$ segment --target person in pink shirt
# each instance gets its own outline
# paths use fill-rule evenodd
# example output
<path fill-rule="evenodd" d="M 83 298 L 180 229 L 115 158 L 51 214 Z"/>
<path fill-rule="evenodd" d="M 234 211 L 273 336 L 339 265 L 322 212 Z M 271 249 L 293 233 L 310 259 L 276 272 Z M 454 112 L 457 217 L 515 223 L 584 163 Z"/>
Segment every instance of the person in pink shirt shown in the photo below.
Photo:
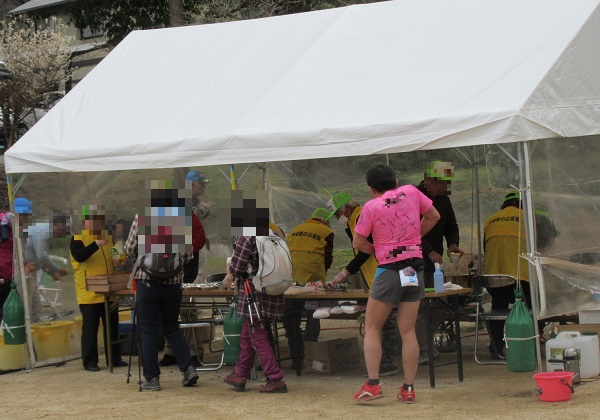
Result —
<path fill-rule="evenodd" d="M 379 263 L 367 303 L 365 328 L 364 351 L 368 374 L 368 380 L 353 398 L 358 401 L 369 401 L 383 396 L 379 381 L 379 366 L 382 354 L 380 335 L 383 324 L 393 309 L 398 308 L 397 323 L 402 340 L 402 360 L 404 375 L 404 384 L 399 390 L 397 398 L 406 403 L 415 403 L 414 381 L 417 372 L 419 356 L 419 348 L 415 332 L 415 327 L 420 301 L 424 296 L 423 270 L 424 266 L 421 247 L 421 237 L 433 227 L 440 217 L 431 200 L 412 185 L 399 186 L 393 168 L 384 164 L 376 164 L 367 170 L 366 181 L 374 198 L 365 204 L 355 231 L 352 247 L 363 252 L 375 255 Z M 370 234 L 374 240 L 372 245 L 367 239 Z"/>

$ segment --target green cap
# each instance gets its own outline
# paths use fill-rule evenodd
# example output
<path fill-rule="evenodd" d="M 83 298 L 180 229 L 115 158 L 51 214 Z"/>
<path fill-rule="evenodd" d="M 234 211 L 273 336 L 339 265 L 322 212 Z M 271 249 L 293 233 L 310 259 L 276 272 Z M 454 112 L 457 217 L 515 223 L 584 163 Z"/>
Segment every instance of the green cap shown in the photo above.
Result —
<path fill-rule="evenodd" d="M 327 220 L 328 216 L 329 216 L 329 212 L 327 209 L 323 208 L 318 208 L 314 210 L 311 216 L 311 218 L 322 218 Z"/>
<path fill-rule="evenodd" d="M 431 178 L 448 181 L 452 181 L 454 178 L 454 169 L 450 162 L 434 161 L 427 166 L 426 175 Z"/>
<path fill-rule="evenodd" d="M 512 190 L 508 193 L 505 195 L 503 203 L 513 199 L 520 199 L 520 192 L 517 190 Z"/>
<path fill-rule="evenodd" d="M 327 203 L 329 213 L 326 219 L 330 219 L 339 209 L 349 202 L 352 198 L 350 195 L 344 192 L 339 192 L 333 196 Z"/>
<path fill-rule="evenodd" d="M 90 216 L 105 216 L 106 213 L 103 205 L 99 205 L 87 204 L 82 206 L 82 219 L 85 219 Z"/>

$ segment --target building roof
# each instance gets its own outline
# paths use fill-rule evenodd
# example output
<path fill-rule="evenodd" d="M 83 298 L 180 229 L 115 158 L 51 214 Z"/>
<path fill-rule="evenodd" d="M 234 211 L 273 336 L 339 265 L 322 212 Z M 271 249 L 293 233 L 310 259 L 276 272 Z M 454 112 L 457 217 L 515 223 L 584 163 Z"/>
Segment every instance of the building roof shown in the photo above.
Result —
<path fill-rule="evenodd" d="M 50 7 L 68 3 L 75 1 L 73 0 L 30 0 L 24 4 L 12 10 L 8 14 L 12 15 L 30 12 Z"/>

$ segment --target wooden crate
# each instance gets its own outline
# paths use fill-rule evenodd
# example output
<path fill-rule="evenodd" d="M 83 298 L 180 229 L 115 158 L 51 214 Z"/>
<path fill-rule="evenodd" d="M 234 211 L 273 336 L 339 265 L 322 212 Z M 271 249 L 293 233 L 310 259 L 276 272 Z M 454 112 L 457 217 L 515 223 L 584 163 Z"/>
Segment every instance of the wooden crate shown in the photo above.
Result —
<path fill-rule="evenodd" d="M 86 277 L 86 288 L 88 291 L 99 292 L 106 292 L 119 290 L 126 289 L 130 276 L 130 272 L 126 273 L 118 273 L 112 274 Z"/>

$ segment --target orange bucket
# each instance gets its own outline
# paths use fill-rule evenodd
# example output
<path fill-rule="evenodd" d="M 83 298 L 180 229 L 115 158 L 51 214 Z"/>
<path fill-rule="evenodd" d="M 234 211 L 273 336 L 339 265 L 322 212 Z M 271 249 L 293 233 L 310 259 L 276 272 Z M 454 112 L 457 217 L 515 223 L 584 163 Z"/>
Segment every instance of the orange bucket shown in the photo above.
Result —
<path fill-rule="evenodd" d="M 537 389 L 540 399 L 547 402 L 557 402 L 569 400 L 574 392 L 574 389 L 572 384 L 573 372 L 567 371 L 554 371 L 535 374 L 533 377 L 536 381 L 538 387 Z"/>

